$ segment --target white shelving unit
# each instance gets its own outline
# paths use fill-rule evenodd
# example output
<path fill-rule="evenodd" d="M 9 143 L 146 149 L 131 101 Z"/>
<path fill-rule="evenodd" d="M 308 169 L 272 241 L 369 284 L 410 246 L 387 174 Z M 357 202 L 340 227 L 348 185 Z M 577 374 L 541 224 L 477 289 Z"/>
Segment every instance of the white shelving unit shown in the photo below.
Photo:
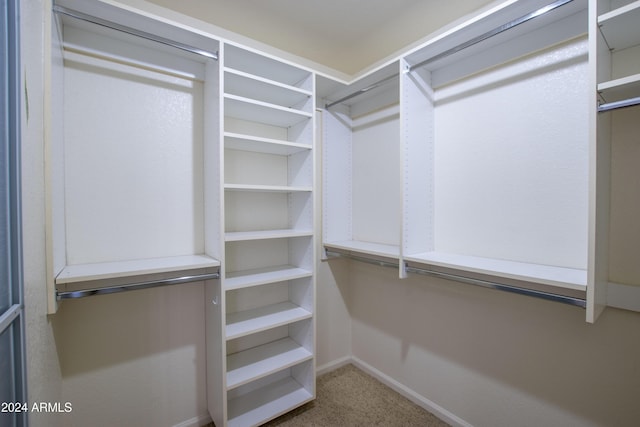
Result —
<path fill-rule="evenodd" d="M 224 44 L 222 51 L 222 80 L 220 148 L 224 220 L 224 251 L 221 289 L 210 296 L 217 302 L 209 307 L 210 319 L 224 319 L 220 325 L 213 321 L 207 338 L 215 345 L 223 342 L 222 353 L 216 351 L 209 359 L 209 410 L 217 426 L 244 426 L 259 425 L 315 398 L 315 349 L 314 156 L 314 78 L 311 72 L 230 44 Z"/>
<path fill-rule="evenodd" d="M 103 288 L 216 272 L 219 267 L 221 233 L 217 203 L 221 196 L 219 183 L 208 181 L 209 170 L 217 167 L 217 160 L 210 156 L 209 148 L 220 135 L 216 122 L 204 123 L 203 117 L 213 115 L 218 109 L 218 62 L 212 59 L 128 34 L 91 22 L 95 18 L 145 30 L 150 34 L 170 35 L 173 40 L 209 51 L 217 49 L 218 41 L 107 5 L 69 0 L 55 3 L 89 16 L 89 20 L 73 18 L 65 14 L 54 14 L 53 51 L 50 80 L 51 117 L 47 132 L 47 200 L 49 313 L 57 311 L 57 292 Z"/>
<path fill-rule="evenodd" d="M 346 100 L 323 111 L 323 245 L 325 249 L 343 253 L 371 255 L 398 261 L 400 253 L 400 163 L 399 159 L 400 117 L 398 78 L 391 77 L 399 72 L 397 61 L 387 66 L 363 80 L 325 94 L 325 103 L 332 103 L 369 85 L 372 81 L 390 78 L 389 84 L 368 90 L 366 94 Z"/>
<path fill-rule="evenodd" d="M 638 271 L 635 267 L 636 263 L 623 255 L 627 253 L 634 253 L 639 249 L 640 235 L 629 231 L 634 229 L 640 209 L 640 200 L 630 188 L 629 181 L 637 179 L 637 143 L 631 135 L 637 134 L 637 105 L 619 110 L 610 106 L 640 97 L 640 26 L 640 1 L 618 0 L 609 1 L 589 0 L 589 26 L 591 67 L 590 86 L 597 94 L 590 108 L 590 135 L 591 155 L 595 160 L 592 170 L 591 185 L 593 196 L 590 209 L 593 213 L 589 276 L 588 319 L 593 322 L 606 306 L 611 283 L 624 283 L 628 285 L 638 285 Z M 597 113 L 600 108 L 606 108 L 606 112 Z"/>

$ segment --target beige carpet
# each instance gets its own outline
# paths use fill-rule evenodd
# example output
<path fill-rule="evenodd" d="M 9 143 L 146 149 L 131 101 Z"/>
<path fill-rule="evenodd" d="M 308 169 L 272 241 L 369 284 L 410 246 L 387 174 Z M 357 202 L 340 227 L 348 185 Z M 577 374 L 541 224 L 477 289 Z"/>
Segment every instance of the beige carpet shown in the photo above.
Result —
<path fill-rule="evenodd" d="M 352 365 L 347 365 L 336 370 L 317 377 L 317 399 L 264 425 L 266 426 L 298 427 L 303 426 L 332 427 L 399 426 L 440 427 L 449 426 L 447 424 L 367 374 Z"/>

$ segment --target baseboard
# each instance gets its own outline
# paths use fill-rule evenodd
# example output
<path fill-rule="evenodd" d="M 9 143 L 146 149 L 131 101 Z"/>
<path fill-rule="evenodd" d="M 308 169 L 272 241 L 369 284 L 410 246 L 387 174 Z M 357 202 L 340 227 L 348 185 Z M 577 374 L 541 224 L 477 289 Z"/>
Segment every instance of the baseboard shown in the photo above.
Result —
<path fill-rule="evenodd" d="M 607 294 L 607 305 L 622 309 L 640 312 L 640 286 L 633 286 L 610 282 L 608 285 Z"/>
<path fill-rule="evenodd" d="M 330 372 L 348 364 L 352 363 L 352 356 L 346 356 L 342 358 L 337 359 L 329 363 L 323 365 L 316 368 L 316 375 L 321 375 Z"/>
<path fill-rule="evenodd" d="M 369 374 L 416 404 L 433 414 L 440 419 L 455 427 L 472 427 L 472 425 L 428 399 L 420 395 L 414 391 L 361 360 L 356 357 L 351 357 L 351 362 L 356 366 Z"/>
<path fill-rule="evenodd" d="M 201 427 L 206 425 L 212 422 L 211 417 L 207 414 L 205 415 L 201 415 L 182 422 L 173 426 L 174 427 Z"/>

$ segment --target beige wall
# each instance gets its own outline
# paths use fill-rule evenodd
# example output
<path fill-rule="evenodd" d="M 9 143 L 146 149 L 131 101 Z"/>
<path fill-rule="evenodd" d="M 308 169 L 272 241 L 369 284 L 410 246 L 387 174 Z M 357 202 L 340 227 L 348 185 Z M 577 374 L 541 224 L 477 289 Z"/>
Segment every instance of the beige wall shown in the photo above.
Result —
<path fill-rule="evenodd" d="M 414 276 L 399 281 L 396 270 L 352 262 L 349 283 L 351 305 L 353 348 L 354 357 L 418 394 L 424 402 L 434 403 L 472 426 L 635 426 L 640 418 L 640 406 L 636 403 L 640 392 L 640 313 L 608 308 L 594 326 L 585 322 L 585 311 L 580 308 L 428 277 Z"/>

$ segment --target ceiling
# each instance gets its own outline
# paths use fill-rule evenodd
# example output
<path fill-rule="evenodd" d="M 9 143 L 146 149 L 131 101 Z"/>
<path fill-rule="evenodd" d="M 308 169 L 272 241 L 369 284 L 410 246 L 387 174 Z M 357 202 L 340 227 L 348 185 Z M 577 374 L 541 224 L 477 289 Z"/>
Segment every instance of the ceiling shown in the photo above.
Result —
<path fill-rule="evenodd" d="M 492 0 L 292 0 L 194 0 L 186 1 L 164 0 L 147 0 L 150 2 L 196 18 L 310 60 L 348 75 L 353 75 L 371 65 L 394 54 L 408 45 L 432 33 L 442 27 L 492 2 Z"/>

